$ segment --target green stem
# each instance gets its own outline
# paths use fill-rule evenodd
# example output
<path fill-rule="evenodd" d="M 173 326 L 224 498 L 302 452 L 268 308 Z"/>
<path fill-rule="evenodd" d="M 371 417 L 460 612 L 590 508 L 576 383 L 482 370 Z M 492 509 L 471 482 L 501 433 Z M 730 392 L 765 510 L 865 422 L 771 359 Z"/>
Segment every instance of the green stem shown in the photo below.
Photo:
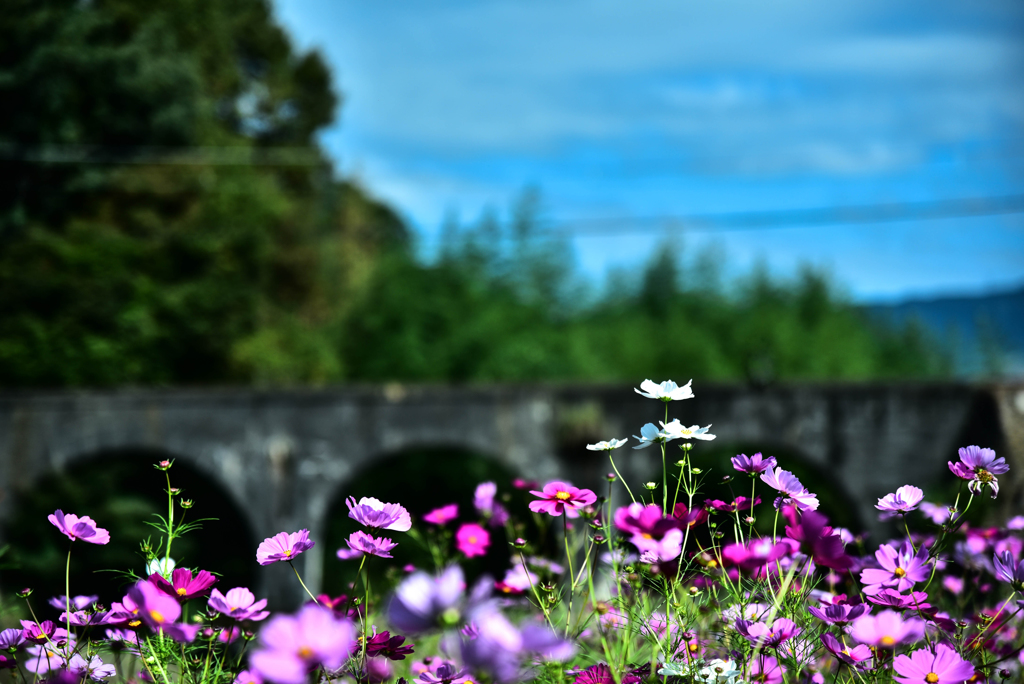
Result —
<path fill-rule="evenodd" d="M 568 605 L 565 629 L 565 635 L 568 639 L 569 628 L 572 612 L 572 608 L 574 589 L 574 578 L 575 576 L 569 544 L 567 518 L 567 511 L 563 506 L 563 535 L 569 572 L 570 583 Z"/>
<path fill-rule="evenodd" d="M 631 498 L 631 499 L 635 504 L 636 500 L 624 478 L 623 478 L 619 472 L 612 456 L 611 449 L 608 453 L 613 470 L 619 479 L 625 487 Z"/>
<path fill-rule="evenodd" d="M 173 496 L 170 484 L 168 471 L 164 471 L 167 485 L 168 501 L 168 537 L 165 552 L 165 569 L 166 563 L 170 558 L 170 553 L 174 535 L 174 517 Z"/>
<path fill-rule="evenodd" d="M 307 588 L 297 570 L 291 560 L 289 558 L 288 562 L 294 571 L 296 576 L 302 587 L 314 602 L 317 606 L 321 605 L 315 596 L 314 597 L 308 588 Z"/>
<path fill-rule="evenodd" d="M 660 444 L 661 448 L 663 471 L 663 515 L 668 516 L 667 499 L 668 488 L 667 485 L 666 443 L 663 440 Z M 665 412 L 665 417 L 663 425 L 668 423 L 668 402 L 664 402 Z"/>
<path fill-rule="evenodd" d="M 69 587 L 70 565 L 71 553 L 73 541 L 69 545 L 66 566 L 65 588 L 66 608 L 66 624 L 68 643 L 70 649 L 71 630 L 70 629 L 70 594 Z"/>

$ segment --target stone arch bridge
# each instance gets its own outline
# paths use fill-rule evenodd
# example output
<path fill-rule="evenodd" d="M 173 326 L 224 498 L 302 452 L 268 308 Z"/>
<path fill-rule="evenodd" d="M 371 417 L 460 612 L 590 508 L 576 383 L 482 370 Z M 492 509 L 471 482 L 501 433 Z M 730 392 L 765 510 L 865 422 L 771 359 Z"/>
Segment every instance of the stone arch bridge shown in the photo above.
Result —
<path fill-rule="evenodd" d="M 636 395 L 631 386 L 489 386 L 473 387 L 385 385 L 313 390 L 191 389 L 0 393 L 0 528 L 17 504 L 17 492 L 31 487 L 40 476 L 103 452 L 163 453 L 185 461 L 223 486 L 243 513 L 256 539 L 308 526 L 314 539 L 323 533 L 328 510 L 353 474 L 378 459 L 419 447 L 453 447 L 484 454 L 523 476 L 542 480 L 559 477 L 596 488 L 608 468 L 606 457 L 584 450 L 586 442 L 637 434 L 641 425 L 662 418 L 662 405 Z M 902 384 L 795 384 L 757 388 L 735 385 L 697 385 L 695 399 L 672 404 L 672 415 L 688 423 L 711 424 L 720 444 L 751 444 L 768 454 L 777 449 L 797 454 L 830 479 L 853 503 L 862 522 L 873 525 L 875 499 L 907 482 L 926 487 L 939 479 L 958 446 L 975 443 L 996 448 L 1014 468 L 1003 479 L 1002 507 L 1021 511 L 1024 474 L 1024 385 Z M 655 449 L 622 452 L 617 460 L 624 475 L 633 481 L 654 471 Z M 304 573 L 314 592 L 320 581 L 323 545 L 306 554 Z M 429 488 L 429 481 L 409 485 Z"/>

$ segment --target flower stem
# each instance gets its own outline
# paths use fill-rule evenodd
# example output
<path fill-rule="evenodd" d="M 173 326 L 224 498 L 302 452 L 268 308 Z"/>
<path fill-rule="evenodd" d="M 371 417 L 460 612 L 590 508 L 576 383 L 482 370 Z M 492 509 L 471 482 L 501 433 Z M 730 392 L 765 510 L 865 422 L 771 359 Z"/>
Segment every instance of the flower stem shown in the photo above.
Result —
<path fill-rule="evenodd" d="M 624 478 L 621 475 L 618 470 L 616 465 L 615 465 L 611 450 L 608 451 L 609 457 L 612 467 L 618 478 L 622 483 L 625 487 L 630 496 L 632 500 L 635 504 L 636 500 Z"/>
<path fill-rule="evenodd" d="M 291 560 L 289 558 L 288 562 L 294 571 L 296 576 L 302 587 L 314 602 L 317 606 L 321 605 L 317 599 L 310 591 L 303 581 L 297 570 Z"/>
<path fill-rule="evenodd" d="M 66 610 L 65 614 L 68 643 L 70 649 L 71 630 L 70 629 L 70 595 L 69 586 L 70 566 L 71 552 L 73 544 L 73 540 L 69 545 L 66 565 L 65 588 Z"/>
<path fill-rule="evenodd" d="M 565 629 L 565 635 L 568 639 L 570 621 L 572 614 L 572 610 L 573 596 L 575 583 L 574 579 L 575 577 L 569 545 L 567 518 L 567 509 L 563 508 L 563 535 L 569 572 L 570 584 L 568 605 Z"/>

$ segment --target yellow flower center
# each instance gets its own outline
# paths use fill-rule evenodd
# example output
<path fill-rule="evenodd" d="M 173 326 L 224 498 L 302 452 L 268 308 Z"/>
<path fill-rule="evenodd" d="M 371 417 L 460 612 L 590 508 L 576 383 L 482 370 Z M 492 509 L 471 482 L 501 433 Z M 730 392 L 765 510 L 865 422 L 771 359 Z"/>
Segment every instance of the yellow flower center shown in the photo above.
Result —
<path fill-rule="evenodd" d="M 929 684 L 936 684 L 939 680 L 939 676 L 933 672 L 929 672 L 925 677 L 925 681 Z"/>
<path fill-rule="evenodd" d="M 469 536 L 466 541 L 470 544 L 476 544 L 477 542 L 477 538 L 474 534 L 473 536 Z"/>
<path fill-rule="evenodd" d="M 292 554 L 292 550 L 288 549 L 290 550 L 286 550 L 284 553 L 285 556 L 291 556 Z"/>
<path fill-rule="evenodd" d="M 978 468 L 975 472 L 976 478 L 980 481 L 984 483 L 990 483 L 995 480 L 994 476 L 985 469 L 983 468 Z"/>
<path fill-rule="evenodd" d="M 133 620 L 128 623 L 128 626 L 133 628 L 137 627 L 141 625 L 141 621 L 139 620 Z"/>
<path fill-rule="evenodd" d="M 152 619 L 157 622 L 164 622 L 164 616 L 159 611 L 150 609 L 149 613 Z"/>
<path fill-rule="evenodd" d="M 695 643 L 690 643 L 692 644 L 688 644 L 688 650 L 692 653 L 696 653 L 699 649 L 699 645 Z"/>
<path fill-rule="evenodd" d="M 186 590 L 183 586 L 182 588 L 178 588 L 176 591 L 177 595 L 182 596 L 186 595 Z"/>
<path fill-rule="evenodd" d="M 564 501 L 571 499 L 571 494 L 565 491 L 558 491 L 554 497 L 559 500 Z"/>
<path fill-rule="evenodd" d="M 312 657 L 313 653 L 312 649 L 304 645 L 299 648 L 298 652 L 298 656 L 304 659 Z"/>
<path fill-rule="evenodd" d="M 641 536 L 645 539 L 651 539 L 654 537 L 648 533 L 642 533 Z"/>
<path fill-rule="evenodd" d="M 880 639 L 880 644 L 884 646 L 890 646 L 895 645 L 896 641 L 892 636 L 886 635 Z"/>
<path fill-rule="evenodd" d="M 901 567 L 897 567 L 893 572 L 894 575 L 899 578 L 906 576 L 906 571 Z"/>

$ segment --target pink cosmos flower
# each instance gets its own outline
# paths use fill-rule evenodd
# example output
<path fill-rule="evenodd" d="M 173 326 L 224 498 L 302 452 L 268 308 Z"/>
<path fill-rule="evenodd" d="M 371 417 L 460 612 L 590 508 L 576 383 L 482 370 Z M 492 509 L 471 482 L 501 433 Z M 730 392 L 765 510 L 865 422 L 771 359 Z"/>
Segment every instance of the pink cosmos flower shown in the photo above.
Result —
<path fill-rule="evenodd" d="M 751 475 L 759 474 L 771 467 L 775 467 L 777 463 L 775 457 L 771 456 L 766 458 L 759 452 L 750 457 L 740 454 L 731 458 L 731 462 L 735 470 L 747 473 Z"/>
<path fill-rule="evenodd" d="M 853 560 L 845 552 L 845 545 L 840 535 L 834 532 L 831 527 L 826 525 L 826 517 L 813 510 L 807 510 L 798 516 L 795 507 L 787 506 L 783 509 L 787 519 L 791 524 L 786 527 L 787 536 L 796 541 L 803 547 L 818 565 L 839 570 L 849 569 L 853 564 Z"/>
<path fill-rule="evenodd" d="M 758 569 L 785 556 L 793 553 L 793 545 L 781 541 L 777 543 L 768 538 L 761 538 L 749 541 L 745 544 L 733 543 L 725 547 L 722 551 L 723 560 L 728 564 L 737 565 L 747 570 Z"/>
<path fill-rule="evenodd" d="M 48 516 L 48 520 L 66 536 L 73 541 L 77 539 L 95 544 L 107 544 L 110 540 L 109 532 L 105 529 L 98 527 L 95 521 L 88 516 L 79 517 L 73 514 L 65 514 L 59 509 L 52 514 Z"/>
<path fill-rule="evenodd" d="M 461 526 L 456 534 L 456 547 L 469 558 L 477 556 L 484 556 L 490 544 L 490 536 L 487 530 L 475 523 L 466 523 Z"/>
<path fill-rule="evenodd" d="M 802 510 L 816 510 L 819 505 L 816 495 L 810 493 L 792 473 L 781 469 L 777 470 L 770 465 L 760 476 L 761 480 L 784 495 Z"/>
<path fill-rule="evenodd" d="M 578 509 L 588 506 L 596 502 L 596 495 L 590 489 L 581 489 L 560 481 L 553 481 L 546 484 L 541 491 L 531 490 L 530 493 L 540 498 L 540 501 L 533 501 L 529 503 L 529 509 L 534 512 L 547 513 L 554 516 L 565 515 L 570 518 L 578 517 Z"/>
<path fill-rule="evenodd" d="M 157 588 L 146 580 L 140 580 L 129 590 L 128 595 L 138 607 L 138 617 L 155 631 L 161 631 L 176 641 L 192 642 L 199 630 L 201 625 L 183 623 L 179 624 L 175 622 L 181 615 L 181 607 L 178 601 Z"/>
<path fill-rule="evenodd" d="M 784 668 L 775 657 L 762 655 L 751 663 L 750 668 L 750 681 L 762 684 L 781 684 L 785 672 Z"/>
<path fill-rule="evenodd" d="M 186 568 L 177 568 L 173 571 L 171 583 L 167 581 L 164 577 L 157 573 L 150 575 L 147 580 L 163 591 L 183 601 L 205 594 L 218 580 L 212 574 L 205 570 L 200 570 L 193 578 L 192 571 Z"/>
<path fill-rule="evenodd" d="M 364 554 L 386 558 L 392 558 L 390 552 L 398 545 L 390 539 L 382 537 L 376 538 L 362 531 L 358 531 L 351 534 L 346 541 L 350 548 L 338 550 L 337 555 L 342 561 L 360 557 Z"/>
<path fill-rule="evenodd" d="M 98 595 L 80 595 L 70 598 L 70 604 L 74 610 L 84 610 L 98 601 Z M 64 611 L 68 603 L 67 597 L 63 595 L 53 597 L 48 600 L 49 605 L 59 610 Z"/>
<path fill-rule="evenodd" d="M 1009 584 L 1015 589 L 1019 591 L 1024 587 L 1024 560 L 1016 562 L 1010 551 L 1006 551 L 1001 554 L 995 554 L 993 560 L 995 572 L 995 576 L 999 579 Z"/>
<path fill-rule="evenodd" d="M 928 597 L 926 592 L 920 591 L 912 591 L 908 595 L 904 595 L 893 589 L 881 589 L 878 593 L 871 595 L 867 595 L 867 600 L 875 604 L 880 605 L 887 606 L 901 610 L 911 609 L 914 610 L 930 608 L 932 606 L 926 602 Z"/>
<path fill-rule="evenodd" d="M 255 600 L 255 596 L 245 587 L 236 587 L 223 594 L 217 589 L 213 590 L 208 603 L 210 609 L 237 620 L 248 620 L 259 621 L 265 619 L 270 613 L 264 609 L 267 603 L 267 599 Z"/>
<path fill-rule="evenodd" d="M 23 638 L 28 641 L 38 644 L 42 644 L 52 639 L 56 641 L 58 631 L 61 637 L 66 639 L 67 631 L 62 629 L 58 629 L 52 621 L 48 620 L 44 620 L 38 623 L 32 620 L 21 620 L 23 631 Z"/>
<path fill-rule="evenodd" d="M 862 570 L 860 577 L 866 595 L 878 594 L 883 588 L 890 588 L 902 592 L 912 589 L 915 583 L 927 580 L 929 574 L 928 551 L 923 547 L 915 554 L 909 540 L 902 545 L 899 551 L 887 544 L 880 546 L 874 555 L 882 569 L 868 568 Z"/>
<path fill-rule="evenodd" d="M 974 446 L 959 448 L 960 461 L 956 463 L 948 462 L 949 469 L 960 478 L 970 480 L 969 489 L 976 494 L 980 493 L 984 487 L 988 486 L 991 490 L 991 497 L 996 499 L 999 489 L 998 479 L 994 476 L 1008 472 L 1009 468 L 1004 458 L 996 458 L 996 452 L 991 449 Z"/>
<path fill-rule="evenodd" d="M 936 644 L 934 652 L 923 649 L 915 651 L 909 655 L 898 655 L 893 663 L 893 667 L 898 674 L 894 678 L 902 684 L 960 684 L 974 677 L 975 671 L 973 665 L 963 659 L 954 651 L 944 644 Z"/>
<path fill-rule="evenodd" d="M 808 607 L 808 611 L 815 617 L 829 624 L 844 626 L 864 614 L 870 611 L 870 606 L 862 603 L 853 605 L 843 603 L 827 605 L 821 608 L 812 606 Z"/>
<path fill-rule="evenodd" d="M 826 649 L 842 662 L 848 665 L 852 665 L 871 658 L 873 654 L 869 647 L 864 645 L 859 645 L 851 649 L 844 645 L 831 634 L 825 633 L 819 637 Z"/>
<path fill-rule="evenodd" d="M 506 573 L 503 580 L 495 583 L 495 589 L 507 594 L 520 594 L 524 593 L 539 582 L 539 578 L 533 573 L 525 569 L 521 563 L 517 563 L 510 569 Z"/>
<path fill-rule="evenodd" d="M 87 678 L 97 682 L 103 681 L 115 675 L 116 670 L 114 665 L 105 664 L 98 655 L 94 655 L 87 661 L 81 654 L 75 654 L 71 656 L 68 664 L 67 671 L 81 680 Z"/>
<path fill-rule="evenodd" d="M 877 509 L 891 514 L 900 513 L 904 513 L 916 510 L 923 500 L 923 491 L 917 487 L 910 485 L 905 485 L 897 489 L 896 493 L 891 493 L 882 498 L 878 499 Z"/>
<path fill-rule="evenodd" d="M 399 504 L 385 503 L 371 497 L 363 497 L 357 504 L 354 497 L 348 497 L 346 503 L 349 509 L 349 517 L 367 527 L 396 531 L 407 531 L 412 528 L 411 517 L 407 510 Z"/>
<path fill-rule="evenodd" d="M 422 519 L 428 523 L 436 525 L 444 525 L 454 520 L 458 517 L 458 505 L 454 503 L 433 510 L 424 515 Z"/>
<path fill-rule="evenodd" d="M 314 546 L 315 542 L 309 540 L 307 528 L 294 533 L 281 532 L 274 536 L 266 539 L 259 545 L 257 552 L 257 560 L 260 565 L 268 565 L 274 562 L 291 560 L 298 555 Z"/>
<path fill-rule="evenodd" d="M 791 620 L 784 618 L 778 618 L 770 626 L 763 622 L 753 622 L 740 619 L 735 622 L 736 629 L 754 645 L 760 644 L 762 647 L 773 648 L 777 647 L 789 639 L 799 634 L 802 630 Z"/>
<path fill-rule="evenodd" d="M 920 505 L 921 512 L 934 524 L 941 525 L 952 519 L 955 519 L 958 515 L 951 514 L 950 507 L 946 505 L 936 504 L 929 502 L 922 502 Z"/>
<path fill-rule="evenodd" d="M 720 500 L 713 500 L 709 499 L 705 500 L 705 508 L 710 508 L 720 512 L 728 513 L 732 513 L 749 509 L 753 506 L 761 503 L 761 497 L 756 497 L 752 502 L 748 497 L 742 496 L 738 496 L 733 502 L 727 502 Z"/>
<path fill-rule="evenodd" d="M 337 670 L 348 658 L 354 644 L 353 627 L 348 620 L 335 618 L 331 611 L 315 605 L 306 604 L 295 616 L 278 615 L 271 620 L 260 633 L 261 648 L 250 656 L 250 666 L 261 678 L 282 684 L 304 684 L 307 680 L 308 672 L 320 664 L 328 671 Z"/>
<path fill-rule="evenodd" d="M 242 670 L 236 677 L 233 684 L 263 684 L 263 679 L 256 671 L 246 669 L 248 670 Z"/>
<path fill-rule="evenodd" d="M 415 651 L 413 644 L 404 644 L 406 637 L 399 635 L 391 636 L 390 631 L 383 631 L 374 635 L 366 641 L 366 654 L 371 657 L 382 657 L 391 660 L 403 660 Z"/>
<path fill-rule="evenodd" d="M 497 490 L 496 482 L 485 482 L 478 485 L 474 494 L 474 506 L 478 513 L 486 518 L 489 525 L 496 528 L 503 527 L 509 518 L 508 511 L 496 500 Z"/>
<path fill-rule="evenodd" d="M 925 622 L 918 618 L 910 618 L 905 621 L 901 618 L 900 614 L 891 610 L 885 610 L 876 615 L 864 615 L 853 621 L 850 633 L 855 640 L 863 644 L 874 647 L 891 649 L 899 645 L 920 641 L 924 636 Z"/>

